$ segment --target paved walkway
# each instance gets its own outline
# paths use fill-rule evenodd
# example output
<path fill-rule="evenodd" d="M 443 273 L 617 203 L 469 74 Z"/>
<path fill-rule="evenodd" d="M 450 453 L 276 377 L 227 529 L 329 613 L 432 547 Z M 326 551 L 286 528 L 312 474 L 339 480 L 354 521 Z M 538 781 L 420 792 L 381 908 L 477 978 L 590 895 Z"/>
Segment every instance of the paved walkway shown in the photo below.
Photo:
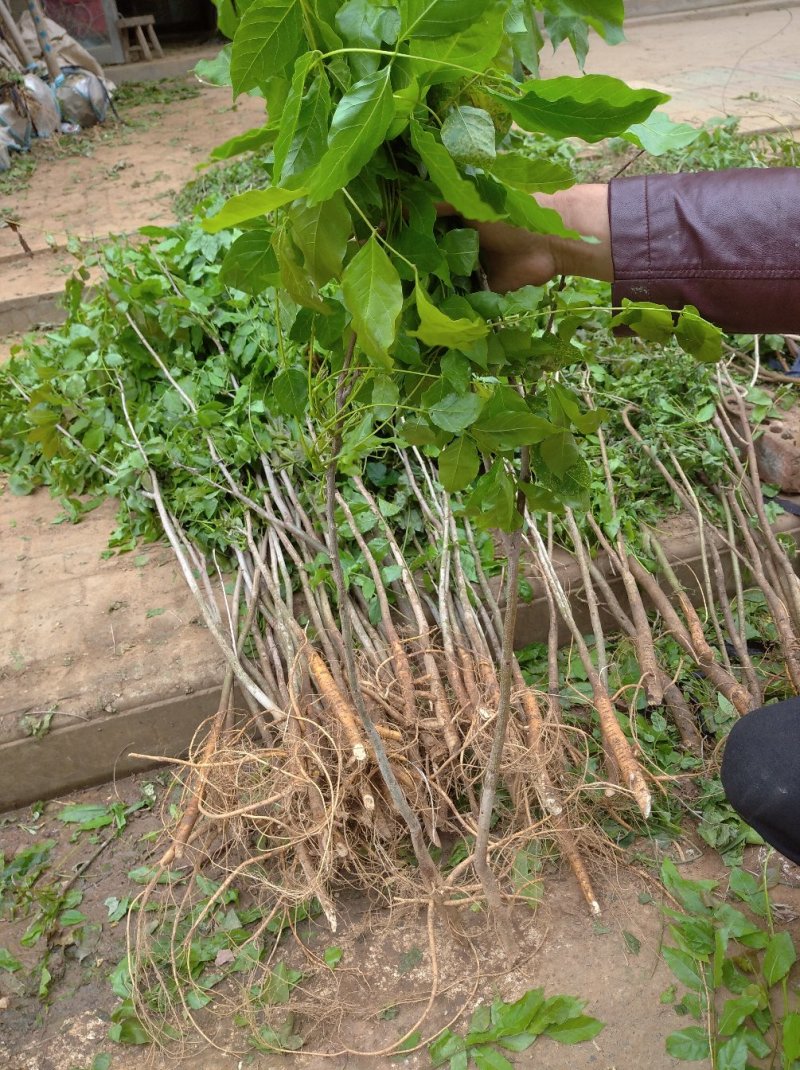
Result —
<path fill-rule="evenodd" d="M 748 130 L 800 127 L 800 7 L 791 6 L 725 16 L 685 17 L 672 22 L 633 21 L 626 29 L 626 42 L 612 47 L 593 36 L 586 65 L 586 72 L 612 74 L 638 87 L 652 87 L 670 94 L 672 99 L 664 108 L 673 119 L 696 123 L 730 115 L 742 116 L 742 128 Z M 554 56 L 544 58 L 543 75 L 577 74 L 579 70 L 568 46 L 562 46 Z"/>

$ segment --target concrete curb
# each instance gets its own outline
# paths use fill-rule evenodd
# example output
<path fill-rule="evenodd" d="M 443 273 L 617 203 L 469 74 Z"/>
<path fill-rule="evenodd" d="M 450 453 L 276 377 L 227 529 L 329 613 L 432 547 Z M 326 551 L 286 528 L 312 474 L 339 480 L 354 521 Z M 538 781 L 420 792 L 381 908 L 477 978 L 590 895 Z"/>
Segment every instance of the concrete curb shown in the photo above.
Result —
<path fill-rule="evenodd" d="M 217 710 L 221 689 L 213 686 L 188 695 L 184 692 L 101 718 L 54 730 L 41 739 L 23 738 L 0 745 L 0 812 L 162 764 L 158 760 L 146 761 L 128 757 L 132 752 L 172 758 L 185 753 L 199 726 Z M 695 605 L 705 604 L 701 587 L 702 557 L 696 530 L 663 539 L 667 555 Z M 546 642 L 549 621 L 546 600 L 539 580 L 533 580 L 534 599 L 519 608 L 516 639 L 517 646 Z M 569 554 L 561 553 L 555 565 L 568 594 L 579 626 L 588 633 L 591 629 L 578 565 Z M 623 606 L 626 602 L 622 581 L 614 575 L 606 555 L 599 555 L 597 561 Z M 778 533 L 790 533 L 800 547 L 800 518 L 785 513 L 774 526 Z M 727 582 L 732 590 L 731 552 L 723 545 L 719 547 Z M 603 610 L 604 623 L 613 629 L 613 618 Z M 559 637 L 562 644 L 570 641 L 565 627 Z"/>
<path fill-rule="evenodd" d="M 64 292 L 63 287 L 59 290 L 31 295 L 0 301 L 0 337 L 13 334 L 21 334 L 43 325 L 62 323 L 67 316 L 62 303 Z"/>
<path fill-rule="evenodd" d="M 695 21 L 737 17 L 768 11 L 789 9 L 800 5 L 800 0 L 747 0 L 747 2 L 722 4 L 711 4 L 707 6 L 693 6 L 649 14 L 631 14 L 625 20 L 625 27 L 637 27 L 685 21 Z"/>

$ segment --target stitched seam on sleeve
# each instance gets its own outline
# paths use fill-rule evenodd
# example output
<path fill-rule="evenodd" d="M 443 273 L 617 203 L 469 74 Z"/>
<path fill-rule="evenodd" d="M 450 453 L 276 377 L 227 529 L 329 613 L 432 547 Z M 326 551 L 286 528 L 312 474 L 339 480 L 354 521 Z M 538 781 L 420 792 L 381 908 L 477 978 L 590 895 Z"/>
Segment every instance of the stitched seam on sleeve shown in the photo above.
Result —
<path fill-rule="evenodd" d="M 648 194 L 649 190 L 648 183 L 648 176 L 644 175 L 644 201 L 646 228 L 647 250 L 647 256 L 648 268 L 652 270 L 651 242 L 650 223 L 649 201 Z"/>
<path fill-rule="evenodd" d="M 800 287 L 800 277 L 794 268 L 763 269 L 763 265 L 755 265 L 751 268 L 727 269 L 687 269 L 685 265 L 672 270 L 666 269 L 655 271 L 651 267 L 647 270 L 640 270 L 629 274 L 624 273 L 616 277 L 620 281 L 624 280 L 699 279 L 731 279 L 735 280 L 784 279 L 796 280 Z"/>

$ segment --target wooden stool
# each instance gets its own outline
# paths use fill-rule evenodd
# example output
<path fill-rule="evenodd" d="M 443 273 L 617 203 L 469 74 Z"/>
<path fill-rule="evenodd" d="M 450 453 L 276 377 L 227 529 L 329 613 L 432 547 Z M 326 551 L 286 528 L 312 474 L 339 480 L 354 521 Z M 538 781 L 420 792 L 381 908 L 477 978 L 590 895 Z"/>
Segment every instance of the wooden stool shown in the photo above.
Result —
<path fill-rule="evenodd" d="M 163 52 L 155 32 L 155 20 L 153 14 L 148 15 L 131 17 L 119 17 L 117 23 L 122 44 L 125 62 L 129 62 L 134 51 L 140 51 L 142 60 L 152 60 L 151 48 L 157 57 L 163 58 Z M 137 44 L 133 44 L 131 40 L 131 31 L 135 32 Z"/>

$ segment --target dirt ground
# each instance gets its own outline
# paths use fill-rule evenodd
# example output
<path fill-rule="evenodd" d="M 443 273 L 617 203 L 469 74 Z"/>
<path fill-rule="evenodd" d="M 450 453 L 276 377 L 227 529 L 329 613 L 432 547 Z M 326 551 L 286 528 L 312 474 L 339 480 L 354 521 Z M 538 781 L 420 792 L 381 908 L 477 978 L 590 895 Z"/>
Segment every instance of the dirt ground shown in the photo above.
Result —
<path fill-rule="evenodd" d="M 509 965 L 482 917 L 465 912 L 460 921 L 475 939 L 474 952 L 439 921 L 435 927 L 441 993 L 434 1002 L 427 1035 L 432 1036 L 464 1008 L 454 1028 L 462 1028 L 474 1007 L 499 995 L 510 1001 L 532 987 L 544 986 L 547 995 L 572 994 L 588 1000 L 587 1012 L 608 1024 L 596 1040 L 567 1048 L 541 1037 L 514 1065 L 542 1070 L 669 1070 L 681 1065 L 665 1053 L 664 1037 L 687 1023 L 658 998 L 675 981 L 658 955 L 666 931 L 655 882 L 606 867 L 597 872 L 604 913 L 600 920 L 590 918 L 569 873 L 549 875 L 543 903 L 535 913 L 520 908 L 513 918 L 520 951 L 517 961 Z M 55 941 L 49 965 L 53 978 L 49 999 L 43 1002 L 34 993 L 40 974 L 28 980 L 25 973 L 41 961 L 41 945 L 21 949 L 18 941 L 31 917 L 0 923 L 0 943 L 22 961 L 26 970 L 0 973 L 0 1065 L 6 1070 L 87 1070 L 100 1052 L 112 1054 L 111 1070 L 131 1070 L 143 1066 L 167 1070 L 180 1064 L 175 1055 L 113 1044 L 106 1036 L 116 1001 L 106 978 L 125 953 L 125 921 L 110 922 L 108 901 L 134 895 L 139 889 L 125 874 L 161 853 L 152 838 L 159 825 L 158 806 L 166 793 L 164 772 L 120 780 L 116 785 L 90 789 L 50 803 L 38 817 L 29 809 L 4 816 L 1 839 L 7 860 L 21 847 L 54 838 L 53 864 L 38 884 L 69 880 L 84 894 L 80 909 L 87 921 Z M 430 986 L 431 966 L 425 918 L 417 914 L 369 916 L 365 901 L 344 897 L 338 902 L 344 922 L 334 939 L 322 919 L 298 927 L 299 944 L 286 937 L 286 960 L 301 967 L 334 943 L 344 950 L 338 973 L 341 1021 L 327 1023 L 327 1057 L 310 1055 L 282 1056 L 226 1054 L 206 1045 L 193 1050 L 187 1064 L 202 1070 L 232 1070 L 244 1064 L 258 1070 L 356 1070 L 393 1065 L 384 1055 L 335 1055 L 343 1044 L 365 1053 L 392 1044 L 412 1025 Z M 157 806 L 134 813 L 118 836 L 108 829 L 81 833 L 70 843 L 73 827 L 56 819 L 64 803 L 133 803 L 155 789 Z M 687 876 L 722 876 L 719 863 L 682 844 L 683 853 L 697 860 L 681 866 Z M 800 890 L 780 887 L 773 896 L 797 913 Z M 228 1022 L 216 1027 L 218 1041 L 241 1045 L 242 1037 Z M 396 1064 L 414 1070 L 430 1065 L 424 1050 Z M 396 1017 L 380 1015 L 393 1006 L 400 1008 Z M 312 1021 L 300 1019 L 301 1032 L 309 1030 Z M 642 854 L 654 851 L 654 845 L 641 844 Z"/>
<path fill-rule="evenodd" d="M 229 90 L 203 87 L 198 96 L 169 103 L 147 102 L 135 107 L 121 109 L 122 127 L 114 119 L 82 136 L 74 154 L 60 155 L 71 146 L 34 145 L 34 152 L 42 157 L 26 188 L 0 194 L 0 212 L 11 214 L 35 256 L 26 257 L 13 230 L 0 227 L 0 298 L 8 300 L 25 295 L 60 290 L 74 263 L 63 252 L 70 237 L 85 241 L 107 238 L 109 234 L 129 234 L 146 224 L 167 224 L 174 219 L 173 196 L 197 174 L 196 167 L 207 159 L 209 151 L 220 142 L 263 121 L 263 102 L 246 96 L 236 105 L 231 105 Z"/>

